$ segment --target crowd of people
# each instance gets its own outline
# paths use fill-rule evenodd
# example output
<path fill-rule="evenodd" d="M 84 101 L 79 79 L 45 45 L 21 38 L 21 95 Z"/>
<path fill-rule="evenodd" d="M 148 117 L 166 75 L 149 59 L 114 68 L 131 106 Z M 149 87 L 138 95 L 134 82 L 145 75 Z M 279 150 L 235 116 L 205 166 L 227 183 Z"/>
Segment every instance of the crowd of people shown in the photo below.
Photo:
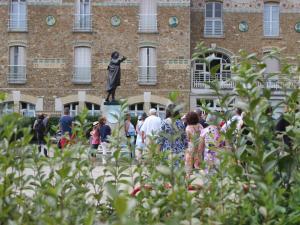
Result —
<path fill-rule="evenodd" d="M 237 108 L 234 115 L 227 121 L 221 120 L 213 114 L 207 115 L 199 109 L 189 112 L 181 117 L 178 108 L 173 104 L 169 104 L 166 109 L 166 117 L 162 119 L 158 117 L 156 109 L 150 109 L 149 114 L 144 113 L 138 116 L 138 121 L 134 127 L 130 113 L 126 115 L 124 123 L 124 135 L 127 137 L 129 149 L 135 149 L 131 153 L 131 157 L 140 162 L 151 146 L 158 146 L 160 151 L 165 152 L 169 152 L 172 157 L 174 157 L 177 165 L 180 160 L 184 160 L 185 169 L 188 177 L 195 170 L 199 170 L 201 165 L 205 165 L 205 171 L 208 173 L 213 171 L 221 163 L 217 153 L 224 148 L 226 144 L 222 137 L 221 133 L 225 131 L 235 124 L 234 129 L 239 132 L 244 126 L 243 118 L 245 115 L 241 109 Z M 93 150 L 91 154 L 95 159 L 97 150 L 101 149 L 104 156 L 110 149 L 110 138 L 112 130 L 104 116 L 101 116 L 98 121 L 93 122 L 90 134 L 90 145 Z M 61 137 L 59 143 L 59 148 L 64 148 L 74 137 L 73 129 L 74 118 L 70 116 L 70 112 L 69 108 L 64 108 L 64 114 L 59 121 L 59 128 L 61 133 Z M 45 144 L 45 135 L 47 131 L 48 116 L 43 114 L 38 116 L 33 126 L 34 131 L 35 130 L 40 153 L 44 149 L 44 155 L 48 157 L 48 153 Z M 282 132 L 288 126 L 282 117 L 274 128 Z M 284 136 L 285 140 L 288 137 Z"/>

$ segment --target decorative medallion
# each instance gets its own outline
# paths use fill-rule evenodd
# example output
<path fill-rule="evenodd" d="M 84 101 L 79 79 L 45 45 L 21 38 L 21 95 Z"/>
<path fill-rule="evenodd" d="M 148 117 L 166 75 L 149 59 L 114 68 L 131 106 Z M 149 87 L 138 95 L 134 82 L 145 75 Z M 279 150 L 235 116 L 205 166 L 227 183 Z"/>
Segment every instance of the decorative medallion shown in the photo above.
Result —
<path fill-rule="evenodd" d="M 239 24 L 239 31 L 243 32 L 247 32 L 249 29 L 248 23 L 245 21 L 241 21 Z"/>
<path fill-rule="evenodd" d="M 295 31 L 298 33 L 300 33 L 300 22 L 297 22 L 295 25 Z"/>
<path fill-rule="evenodd" d="M 114 28 L 115 27 L 119 26 L 121 22 L 121 18 L 117 15 L 115 15 L 111 17 L 111 24 Z"/>
<path fill-rule="evenodd" d="M 46 22 L 48 26 L 53 26 L 56 22 L 56 20 L 54 16 L 50 15 L 49 14 L 46 18 Z"/>
<path fill-rule="evenodd" d="M 176 16 L 172 16 L 171 18 L 170 16 L 168 23 L 169 21 L 169 26 L 173 28 L 178 26 L 179 22 L 178 18 Z"/>

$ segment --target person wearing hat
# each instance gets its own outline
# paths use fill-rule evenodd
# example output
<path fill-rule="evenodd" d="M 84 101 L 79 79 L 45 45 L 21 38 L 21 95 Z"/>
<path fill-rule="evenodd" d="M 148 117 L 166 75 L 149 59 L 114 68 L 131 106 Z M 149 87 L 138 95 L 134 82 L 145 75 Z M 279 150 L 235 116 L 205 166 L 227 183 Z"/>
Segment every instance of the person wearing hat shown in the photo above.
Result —
<path fill-rule="evenodd" d="M 150 144 L 151 139 L 156 136 L 160 129 L 161 123 L 161 119 L 157 116 L 157 112 L 156 109 L 152 108 L 151 108 L 149 112 L 149 116 L 145 119 L 144 123 L 141 128 L 142 136 L 142 143 L 145 143 L 146 147 Z"/>

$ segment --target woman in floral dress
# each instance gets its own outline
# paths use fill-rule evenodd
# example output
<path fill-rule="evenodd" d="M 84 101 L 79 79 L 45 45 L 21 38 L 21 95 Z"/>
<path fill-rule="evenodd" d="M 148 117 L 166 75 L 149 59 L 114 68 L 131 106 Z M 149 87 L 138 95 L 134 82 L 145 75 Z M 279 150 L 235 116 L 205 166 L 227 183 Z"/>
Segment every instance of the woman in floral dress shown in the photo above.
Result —
<path fill-rule="evenodd" d="M 217 121 L 217 119 L 215 115 L 210 115 L 207 120 L 209 126 L 203 129 L 200 136 L 200 151 L 204 153 L 204 160 L 206 163 L 206 173 L 209 173 L 214 172 L 215 168 L 220 164 L 220 161 L 218 157 L 217 152 L 216 150 L 220 148 L 221 144 L 220 132 L 218 127 L 216 126 L 218 125 L 211 124 L 216 121 Z"/>
<path fill-rule="evenodd" d="M 162 123 L 160 130 L 160 136 L 158 139 L 158 144 L 160 144 L 160 150 L 163 151 L 169 151 L 171 152 L 173 156 L 177 156 L 179 159 L 183 159 L 184 153 L 184 151 L 187 145 L 187 141 L 185 131 L 185 127 L 179 116 L 179 112 L 174 104 L 169 104 L 166 110 L 166 119 L 163 120 Z M 174 139 L 172 138 L 177 137 Z"/>

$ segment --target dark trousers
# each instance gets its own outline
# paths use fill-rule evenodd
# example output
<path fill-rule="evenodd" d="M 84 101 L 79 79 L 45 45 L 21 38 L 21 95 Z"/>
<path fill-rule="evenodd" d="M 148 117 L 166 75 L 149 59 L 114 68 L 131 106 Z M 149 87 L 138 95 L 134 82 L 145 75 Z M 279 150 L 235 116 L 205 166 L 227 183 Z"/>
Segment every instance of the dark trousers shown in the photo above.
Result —
<path fill-rule="evenodd" d="M 115 99 L 115 94 L 116 88 L 111 89 L 109 92 L 108 90 L 108 94 L 106 100 L 106 101 L 110 101 L 109 100 L 110 95 L 112 95 L 112 101 L 116 100 Z"/>
<path fill-rule="evenodd" d="M 38 144 L 38 149 L 40 154 L 42 150 L 42 146 L 43 146 L 44 154 L 47 158 L 48 156 L 48 154 L 47 149 L 45 145 L 45 141 L 43 136 L 41 137 L 42 136 L 38 136 L 37 138 Z"/>

